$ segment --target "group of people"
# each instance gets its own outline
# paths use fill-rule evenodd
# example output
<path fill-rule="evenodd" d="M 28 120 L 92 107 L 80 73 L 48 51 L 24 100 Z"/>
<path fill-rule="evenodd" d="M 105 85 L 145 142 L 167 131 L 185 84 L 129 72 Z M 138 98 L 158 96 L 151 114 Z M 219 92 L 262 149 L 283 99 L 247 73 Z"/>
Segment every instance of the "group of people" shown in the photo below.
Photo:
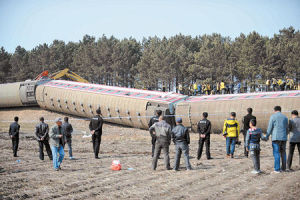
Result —
<path fill-rule="evenodd" d="M 197 96 L 195 95 L 200 95 L 223 94 L 246 93 L 249 91 L 275 91 L 296 90 L 300 90 L 300 83 L 296 84 L 293 79 L 286 77 L 286 79 L 280 79 L 282 78 L 276 79 L 274 78 L 266 80 L 265 84 L 250 83 L 245 80 L 241 82 L 239 81 L 236 82 L 230 81 L 227 82 L 223 81 L 211 83 L 206 81 L 201 83 L 202 82 L 196 81 L 195 83 L 191 84 L 186 88 L 181 84 L 178 85 L 178 89 L 179 93 L 183 94 Z"/>
<path fill-rule="evenodd" d="M 300 158 L 300 118 L 296 109 L 292 111 L 290 121 L 286 116 L 282 114 L 280 106 L 274 106 L 274 113 L 270 118 L 266 135 L 264 136 L 261 129 L 257 127 L 256 117 L 252 115 L 252 108 L 247 109 L 248 114 L 243 117 L 243 127 L 242 132 L 244 136 L 244 153 L 247 158 L 250 152 L 254 167 L 253 173 L 260 173 L 260 140 L 267 141 L 272 134 L 272 143 L 274 159 L 274 173 L 279 173 L 286 170 L 286 162 L 287 164 L 287 169 L 291 170 L 293 155 L 296 145 L 299 152 L 299 160 Z M 185 165 L 187 170 L 192 169 L 189 159 L 189 151 L 190 137 L 188 128 L 183 125 L 180 117 L 176 119 L 176 126 L 173 128 L 166 122 L 161 110 L 157 110 L 156 115 L 149 120 L 149 131 L 152 138 L 152 169 L 156 171 L 158 159 L 163 150 L 165 166 L 168 170 L 172 169 L 170 165 L 169 148 L 172 139 L 175 145 L 175 163 L 173 168 L 176 172 L 179 169 L 181 154 L 184 154 Z M 53 166 L 56 171 L 60 170 L 62 162 L 64 158 L 64 147 L 67 143 L 69 151 L 69 158 L 73 161 L 72 148 L 72 135 L 73 129 L 69 121 L 68 117 L 65 117 L 63 123 L 61 118 L 56 118 L 55 123 L 50 129 L 45 122 L 43 117 L 40 117 L 40 123 L 35 126 L 35 133 L 39 146 L 39 158 L 44 161 L 44 145 L 50 160 L 53 160 Z M 235 146 L 239 142 L 240 128 L 239 122 L 236 119 L 236 112 L 231 112 L 229 118 L 224 121 L 223 131 L 223 135 L 226 139 L 226 158 L 234 158 Z M 210 152 L 210 137 L 212 124 L 208 118 L 208 112 L 203 112 L 201 120 L 197 123 L 197 128 L 199 135 L 199 143 L 197 154 L 197 160 L 201 159 L 203 147 L 206 146 L 206 155 L 207 159 L 212 159 Z M 99 153 L 101 141 L 103 121 L 101 114 L 101 110 L 97 109 L 96 114 L 90 121 L 89 126 L 92 136 L 93 148 L 95 159 L 99 159 Z M 13 155 L 17 158 L 20 125 L 18 123 L 19 118 L 15 117 L 9 128 L 9 135 L 12 140 Z M 290 132 L 289 151 L 288 159 L 286 159 L 286 143 Z"/>
<path fill-rule="evenodd" d="M 281 112 L 281 106 L 274 106 L 274 113 L 270 118 L 267 131 L 265 137 L 263 134 L 262 129 L 258 128 L 256 117 L 252 115 L 253 109 L 249 107 L 247 110 L 248 114 L 242 118 L 243 126 L 242 131 L 240 131 L 240 125 L 236 118 L 236 113 L 231 111 L 229 118 L 224 121 L 223 131 L 223 135 L 226 139 L 226 158 L 234 158 L 235 146 L 236 144 L 240 143 L 239 138 L 240 132 L 242 132 L 244 137 L 244 155 L 248 158 L 249 152 L 254 166 L 252 173 L 256 174 L 261 173 L 260 166 L 260 141 L 262 140 L 267 141 L 272 134 L 272 142 L 274 161 L 274 173 L 279 173 L 282 171 L 291 170 L 293 155 L 296 146 L 298 147 L 299 159 L 300 161 L 300 118 L 296 109 L 292 111 L 290 120 L 283 114 Z M 153 159 L 152 164 L 152 169 L 156 170 L 158 160 L 161 151 L 163 149 L 165 166 L 167 170 L 173 169 L 170 167 L 169 148 L 172 138 L 175 145 L 175 161 L 173 170 L 177 171 L 179 168 L 181 154 L 184 154 L 185 165 L 187 170 L 191 170 L 192 168 L 189 159 L 189 150 L 190 138 L 188 129 L 182 125 L 182 119 L 180 117 L 176 119 L 176 126 L 172 129 L 170 125 L 165 121 L 161 111 L 159 109 L 149 123 L 149 131 L 152 138 L 152 155 Z M 207 119 L 209 114 L 205 111 L 202 115 L 202 119 L 198 122 L 197 127 L 199 135 L 199 143 L 197 154 L 197 159 L 200 161 L 204 144 L 206 145 L 206 156 L 208 160 L 212 158 L 210 152 L 210 138 L 212 123 Z M 289 149 L 288 159 L 286 159 L 286 143 L 290 132 Z"/>

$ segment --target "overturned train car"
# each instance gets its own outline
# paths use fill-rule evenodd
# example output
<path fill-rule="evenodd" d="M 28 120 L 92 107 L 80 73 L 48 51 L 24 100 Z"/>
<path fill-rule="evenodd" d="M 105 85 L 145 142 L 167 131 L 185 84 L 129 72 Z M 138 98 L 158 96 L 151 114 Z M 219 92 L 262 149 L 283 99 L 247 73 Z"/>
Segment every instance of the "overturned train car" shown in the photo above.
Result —
<path fill-rule="evenodd" d="M 71 81 L 53 80 L 46 79 L 38 81 L 29 81 L 0 85 L 0 108 L 34 105 L 39 105 L 41 108 L 68 114 L 89 118 L 95 115 L 96 109 L 100 108 L 105 121 L 118 124 L 139 128 L 147 129 L 149 120 L 156 110 L 161 109 L 167 117 L 167 121 L 171 124 L 174 124 L 174 116 L 179 116 L 183 118 L 183 122 L 185 126 L 191 127 L 195 133 L 197 130 L 197 123 L 201 118 L 203 112 L 208 112 L 213 125 L 213 132 L 217 133 L 221 131 L 224 121 L 228 116 L 230 112 L 236 112 L 238 120 L 241 122 L 242 117 L 246 114 L 246 108 L 252 107 L 258 120 L 258 126 L 265 130 L 270 116 L 273 112 L 273 108 L 276 104 L 281 106 L 284 114 L 289 114 L 293 109 L 300 110 L 300 91 L 293 91 L 239 94 L 202 96 L 190 97 L 178 94 L 118 87 L 108 86 L 96 84 L 80 83 Z"/>

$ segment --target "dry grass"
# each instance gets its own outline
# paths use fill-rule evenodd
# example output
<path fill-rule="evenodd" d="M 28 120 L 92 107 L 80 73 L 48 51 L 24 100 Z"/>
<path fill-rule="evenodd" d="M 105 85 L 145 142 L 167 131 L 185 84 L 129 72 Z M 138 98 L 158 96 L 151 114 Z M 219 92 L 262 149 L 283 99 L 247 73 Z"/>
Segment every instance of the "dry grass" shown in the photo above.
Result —
<path fill-rule="evenodd" d="M 196 161 L 197 141 L 197 134 L 192 134 L 191 150 L 190 154 L 193 171 L 185 171 L 183 162 L 179 172 L 165 171 L 163 165 L 163 160 L 159 160 L 158 170 L 153 172 L 151 168 L 151 158 L 150 153 L 151 149 L 149 132 L 142 130 L 105 124 L 101 147 L 101 159 L 97 160 L 93 159 L 91 138 L 82 138 L 82 131 L 86 131 L 88 122 L 71 118 L 71 122 L 76 130 L 73 140 L 73 149 L 76 160 L 72 161 L 68 159 L 67 147 L 65 148 L 66 158 L 63 162 L 61 171 L 55 173 L 49 160 L 46 156 L 44 161 L 40 161 L 38 157 L 38 143 L 32 139 L 35 122 L 29 122 L 37 119 L 41 115 L 50 120 L 62 115 L 55 113 L 41 110 L 37 108 L 28 108 L 26 109 L 0 110 L 0 148 L 1 152 L 0 165 L 0 199 L 122 199 L 300 199 L 300 172 L 298 152 L 295 152 L 293 166 L 294 172 L 276 174 L 270 174 L 273 169 L 273 156 L 270 142 L 262 143 L 261 167 L 264 173 L 260 175 L 251 175 L 252 165 L 251 160 L 243 157 L 242 147 L 237 148 L 236 159 L 224 159 L 225 143 L 223 138 L 217 135 L 212 135 L 211 142 L 211 152 L 214 160 L 206 160 L 204 155 L 201 161 Z M 14 115 L 20 115 L 21 135 L 19 153 L 19 158 L 12 157 L 11 142 L 7 133 L 8 120 L 12 119 Z M 110 170 L 111 161 L 115 159 L 121 160 L 123 170 L 115 172 Z M 172 166 L 174 162 L 174 145 L 172 144 L 170 152 Z M 133 167 L 135 170 L 126 170 Z"/>

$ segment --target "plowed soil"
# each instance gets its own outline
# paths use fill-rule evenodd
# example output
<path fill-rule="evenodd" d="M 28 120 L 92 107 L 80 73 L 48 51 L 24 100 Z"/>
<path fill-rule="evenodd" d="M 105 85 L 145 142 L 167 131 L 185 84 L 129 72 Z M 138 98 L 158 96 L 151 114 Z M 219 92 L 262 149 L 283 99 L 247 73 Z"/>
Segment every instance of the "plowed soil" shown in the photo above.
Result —
<path fill-rule="evenodd" d="M 104 124 L 100 156 L 99 161 L 93 158 L 91 138 L 83 138 L 84 133 L 88 131 L 88 121 L 70 116 L 70 121 L 75 129 L 73 137 L 73 153 L 76 160 L 69 160 L 67 145 L 65 149 L 65 158 L 62 164 L 62 171 L 53 171 L 52 163 L 45 153 L 45 161 L 39 160 L 38 143 L 34 139 L 34 127 L 40 116 L 44 116 L 51 127 L 56 116 L 64 117 L 65 115 L 35 108 L 21 108 L 0 110 L 0 148 L 1 152 L 0 163 L 0 199 L 196 199 L 281 199 L 300 199 L 300 176 L 299 155 L 297 150 L 294 155 L 293 166 L 294 171 L 277 174 L 272 174 L 274 161 L 272 153 L 271 141 L 262 142 L 261 163 L 262 174 L 254 175 L 250 173 L 253 166 L 251 160 L 243 156 L 243 146 L 237 146 L 234 159 L 225 159 L 225 139 L 219 135 L 211 135 L 211 154 L 214 159 L 206 160 L 205 151 L 200 161 L 196 160 L 196 154 L 198 146 L 198 135 L 191 132 L 190 157 L 193 171 L 185 171 L 184 162 L 182 158 L 180 171 L 176 172 L 172 170 L 165 171 L 162 158 L 158 162 L 158 168 L 155 172 L 151 170 L 151 145 L 149 133 L 144 130 L 109 124 Z M 14 158 L 12 153 L 11 142 L 7 132 L 9 124 L 16 114 L 20 117 L 21 130 L 18 157 Z M 122 171 L 110 171 L 111 160 L 120 160 L 122 165 Z M 175 152 L 173 143 L 170 149 L 171 166 L 173 165 Z"/>

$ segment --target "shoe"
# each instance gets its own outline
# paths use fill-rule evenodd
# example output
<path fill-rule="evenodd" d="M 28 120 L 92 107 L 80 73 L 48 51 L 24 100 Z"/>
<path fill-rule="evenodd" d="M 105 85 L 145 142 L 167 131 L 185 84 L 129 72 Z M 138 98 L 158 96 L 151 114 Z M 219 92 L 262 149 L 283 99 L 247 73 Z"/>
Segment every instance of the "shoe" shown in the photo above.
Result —
<path fill-rule="evenodd" d="M 95 156 L 95 159 L 101 159 L 97 156 Z"/>
<path fill-rule="evenodd" d="M 285 171 L 290 172 L 295 171 L 293 169 L 289 168 Z"/>
<path fill-rule="evenodd" d="M 230 158 L 230 154 L 228 154 L 227 153 L 226 158 Z"/>
<path fill-rule="evenodd" d="M 194 170 L 192 168 L 188 168 L 187 171 L 189 171 Z"/>
<path fill-rule="evenodd" d="M 261 172 L 254 170 L 250 172 L 253 174 L 259 174 Z"/>
<path fill-rule="evenodd" d="M 14 155 L 14 157 L 19 157 L 16 155 Z"/>
<path fill-rule="evenodd" d="M 72 157 L 69 157 L 70 160 L 74 160 L 76 158 Z"/>
<path fill-rule="evenodd" d="M 275 171 L 271 172 L 271 174 L 278 174 L 282 172 L 279 171 Z"/>
<path fill-rule="evenodd" d="M 232 153 L 230 156 L 233 160 L 234 156 Z"/>
<path fill-rule="evenodd" d="M 213 159 L 214 158 L 210 157 L 208 158 L 206 159 L 209 160 Z"/>
<path fill-rule="evenodd" d="M 168 167 L 167 170 L 172 170 L 172 168 L 170 167 Z"/>
<path fill-rule="evenodd" d="M 59 171 L 59 168 L 55 168 L 55 171 Z"/>
<path fill-rule="evenodd" d="M 61 170 L 61 167 L 59 165 L 58 169 Z"/>

